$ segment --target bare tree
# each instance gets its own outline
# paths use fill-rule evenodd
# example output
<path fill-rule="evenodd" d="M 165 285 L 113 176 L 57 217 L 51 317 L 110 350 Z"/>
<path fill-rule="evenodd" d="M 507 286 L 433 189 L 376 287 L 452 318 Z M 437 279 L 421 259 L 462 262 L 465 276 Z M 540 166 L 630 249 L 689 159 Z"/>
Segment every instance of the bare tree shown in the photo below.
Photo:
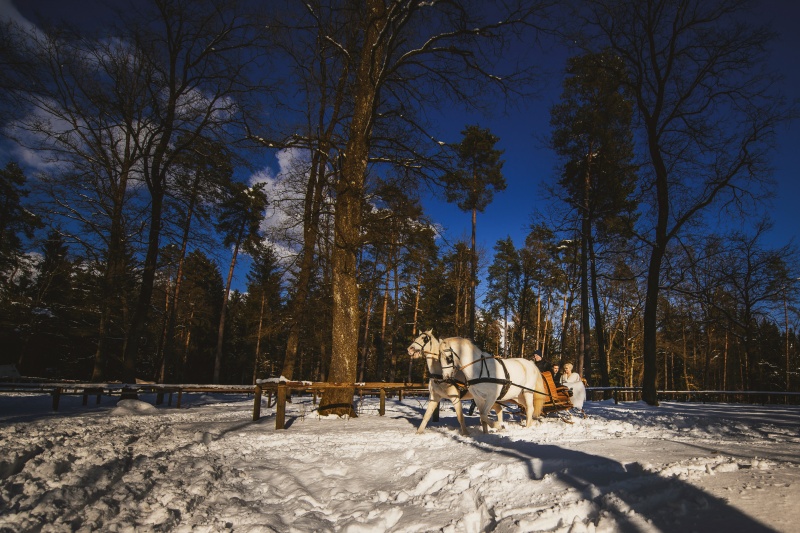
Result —
<path fill-rule="evenodd" d="M 657 405 L 657 313 L 662 265 L 670 242 L 689 225 L 699 222 L 710 206 L 734 210 L 756 200 L 767 181 L 767 159 L 774 140 L 776 126 L 788 115 L 773 90 L 776 77 L 766 71 L 766 48 L 773 34 L 766 28 L 753 26 L 748 20 L 753 18 L 745 0 L 591 0 L 582 16 L 585 33 L 595 38 L 589 42 L 599 48 L 607 47 L 623 60 L 628 78 L 626 85 L 636 108 L 639 131 L 648 163 L 642 173 L 642 189 L 647 193 L 652 213 L 653 226 L 643 237 L 650 249 L 644 322 L 644 367 L 642 399 L 650 404 Z"/>
<path fill-rule="evenodd" d="M 16 123 L 21 133 L 16 139 L 47 151 L 51 158 L 64 165 L 56 173 L 77 175 L 87 181 L 109 219 L 109 229 L 101 231 L 100 239 L 106 242 L 105 289 L 114 297 L 124 273 L 130 242 L 123 212 L 130 199 L 134 179 L 145 186 L 147 212 L 135 218 L 145 221 L 140 229 L 146 236 L 137 295 L 128 316 L 123 352 L 123 379 L 135 380 L 140 340 L 145 331 L 156 272 L 165 198 L 170 189 L 170 172 L 177 157 L 190 150 L 202 135 L 210 139 L 229 138 L 230 127 L 243 111 L 249 67 L 257 60 L 251 47 L 255 33 L 248 19 L 243 17 L 235 0 L 150 0 L 118 14 L 119 27 L 107 26 L 94 35 L 76 32 L 15 28 L 16 45 L 25 52 L 16 54 L 31 59 L 16 71 L 14 96 L 31 112 Z M 104 345 L 113 308 L 128 306 L 117 297 L 106 298 L 93 379 L 101 379 L 110 350 Z M 69 216 L 84 217 L 88 211 L 62 206 Z"/>
<path fill-rule="evenodd" d="M 365 179 L 373 141 L 373 131 L 380 118 L 391 116 L 402 122 L 405 115 L 430 103 L 440 101 L 443 95 L 466 101 L 479 96 L 483 86 L 471 83 L 480 80 L 507 92 L 520 77 L 492 75 L 493 54 L 501 50 L 513 31 L 532 27 L 542 4 L 527 2 L 470 3 L 426 2 L 368 0 L 364 9 L 357 12 L 362 38 L 357 48 L 351 52 L 357 56 L 350 95 L 353 103 L 341 175 L 335 185 L 335 209 L 333 257 L 333 335 L 329 381 L 349 383 L 355 380 L 359 321 L 356 258 L 360 244 L 361 205 L 364 199 Z M 327 392 L 320 404 L 321 413 L 352 414 L 352 390 Z M 408 123 L 409 129 L 431 138 L 417 123 Z"/>

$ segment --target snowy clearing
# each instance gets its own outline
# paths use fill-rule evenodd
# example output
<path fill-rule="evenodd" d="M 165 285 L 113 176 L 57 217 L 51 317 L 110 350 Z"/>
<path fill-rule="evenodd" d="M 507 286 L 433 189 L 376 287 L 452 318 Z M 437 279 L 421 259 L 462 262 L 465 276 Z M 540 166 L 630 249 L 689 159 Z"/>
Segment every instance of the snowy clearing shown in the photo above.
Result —
<path fill-rule="evenodd" d="M 185 395 L 182 409 L 152 405 L 154 397 L 119 401 L 105 397 L 101 406 L 82 407 L 80 397 L 64 397 L 58 414 L 51 413 L 49 395 L 0 395 L 0 531 L 115 531 L 446 532 L 719 532 L 794 532 L 800 522 L 800 507 L 796 502 L 800 481 L 800 407 L 754 406 L 726 404 L 666 403 L 656 409 L 641 403 L 586 402 L 588 417 L 570 425 L 551 417 L 524 428 L 513 417 L 500 432 L 482 435 L 477 416 L 466 416 L 471 436 L 460 437 L 452 406 L 443 402 L 439 422 L 432 422 L 423 435 L 414 434 L 425 407 L 425 398 L 388 399 L 384 418 L 377 415 L 378 401 L 364 400 L 358 419 L 319 418 L 308 396 L 287 404 L 287 430 L 275 430 L 274 409 L 262 405 L 262 419 L 252 423 L 252 399 L 244 395 L 195 395 Z"/>

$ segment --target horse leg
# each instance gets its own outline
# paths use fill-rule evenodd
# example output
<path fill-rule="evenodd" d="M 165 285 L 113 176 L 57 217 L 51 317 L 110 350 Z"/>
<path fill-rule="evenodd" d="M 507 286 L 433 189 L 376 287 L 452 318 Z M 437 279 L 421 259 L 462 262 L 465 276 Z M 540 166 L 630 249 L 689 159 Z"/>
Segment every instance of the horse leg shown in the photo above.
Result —
<path fill-rule="evenodd" d="M 481 423 L 484 435 L 489 433 L 488 429 L 489 425 L 488 415 L 490 408 L 491 404 L 489 403 L 483 398 L 478 397 L 476 394 L 474 399 L 479 412 L 480 418 Z"/>
<path fill-rule="evenodd" d="M 494 403 L 493 408 L 497 415 L 497 421 L 492 424 L 493 429 L 500 429 L 503 427 L 504 407 L 499 403 Z"/>
<path fill-rule="evenodd" d="M 534 413 L 534 417 L 538 419 L 542 414 L 544 406 L 545 401 L 547 397 L 543 389 L 543 382 L 544 378 L 540 377 L 538 386 L 534 387 L 533 397 Z"/>
<path fill-rule="evenodd" d="M 534 393 L 527 391 L 523 393 L 523 397 L 526 413 L 526 422 L 525 427 L 531 427 L 534 415 L 535 410 L 534 403 Z"/>
<path fill-rule="evenodd" d="M 462 406 L 461 399 L 460 397 L 450 397 L 451 401 L 453 402 L 457 417 L 460 427 L 461 434 L 465 436 L 469 435 L 467 427 L 465 423 Z"/>
<path fill-rule="evenodd" d="M 421 423 L 416 433 L 419 434 L 423 433 L 432 415 L 437 408 L 439 404 L 439 399 L 435 400 L 432 398 L 430 398 L 426 410 Z"/>

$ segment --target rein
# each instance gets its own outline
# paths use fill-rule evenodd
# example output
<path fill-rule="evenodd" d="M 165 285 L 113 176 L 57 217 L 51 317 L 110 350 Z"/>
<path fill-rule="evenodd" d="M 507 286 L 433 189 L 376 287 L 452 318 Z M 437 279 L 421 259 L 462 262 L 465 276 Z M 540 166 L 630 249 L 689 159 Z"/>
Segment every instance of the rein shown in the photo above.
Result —
<path fill-rule="evenodd" d="M 467 386 L 480 383 L 491 383 L 503 385 L 499 398 L 505 396 L 511 386 L 515 386 L 521 389 L 550 397 L 552 395 L 525 386 L 513 383 L 510 377 L 508 370 L 501 357 L 497 356 L 481 357 L 467 364 L 460 367 L 461 371 L 477 363 L 481 363 L 481 367 L 477 378 L 473 379 L 467 381 Z M 503 369 L 505 375 L 505 379 L 491 377 L 486 360 L 494 359 L 498 361 Z M 442 368 L 455 368 L 455 358 L 458 358 L 460 363 L 460 356 L 451 346 L 446 350 L 450 353 L 451 357 L 450 365 Z M 487 376 L 482 378 L 485 369 Z"/>

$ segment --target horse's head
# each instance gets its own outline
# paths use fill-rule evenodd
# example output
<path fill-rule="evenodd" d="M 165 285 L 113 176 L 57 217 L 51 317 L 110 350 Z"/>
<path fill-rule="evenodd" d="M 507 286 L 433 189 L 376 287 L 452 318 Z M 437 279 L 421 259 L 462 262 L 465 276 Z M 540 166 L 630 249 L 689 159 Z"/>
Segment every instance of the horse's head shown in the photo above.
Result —
<path fill-rule="evenodd" d="M 410 357 L 414 359 L 429 353 L 434 352 L 438 355 L 439 345 L 439 340 L 434 335 L 432 329 L 422 333 L 408 346 L 407 351 Z"/>
<path fill-rule="evenodd" d="M 442 373 L 439 367 L 439 349 L 440 341 L 434 335 L 432 330 L 427 330 L 420 335 L 407 349 L 410 356 L 413 359 L 423 356 L 425 357 L 429 374 L 433 374 L 438 375 Z"/>
<path fill-rule="evenodd" d="M 452 378 L 457 369 L 456 358 L 456 352 L 450 342 L 446 340 L 442 340 L 439 345 L 439 361 L 441 365 L 443 378 L 446 379 Z"/>

